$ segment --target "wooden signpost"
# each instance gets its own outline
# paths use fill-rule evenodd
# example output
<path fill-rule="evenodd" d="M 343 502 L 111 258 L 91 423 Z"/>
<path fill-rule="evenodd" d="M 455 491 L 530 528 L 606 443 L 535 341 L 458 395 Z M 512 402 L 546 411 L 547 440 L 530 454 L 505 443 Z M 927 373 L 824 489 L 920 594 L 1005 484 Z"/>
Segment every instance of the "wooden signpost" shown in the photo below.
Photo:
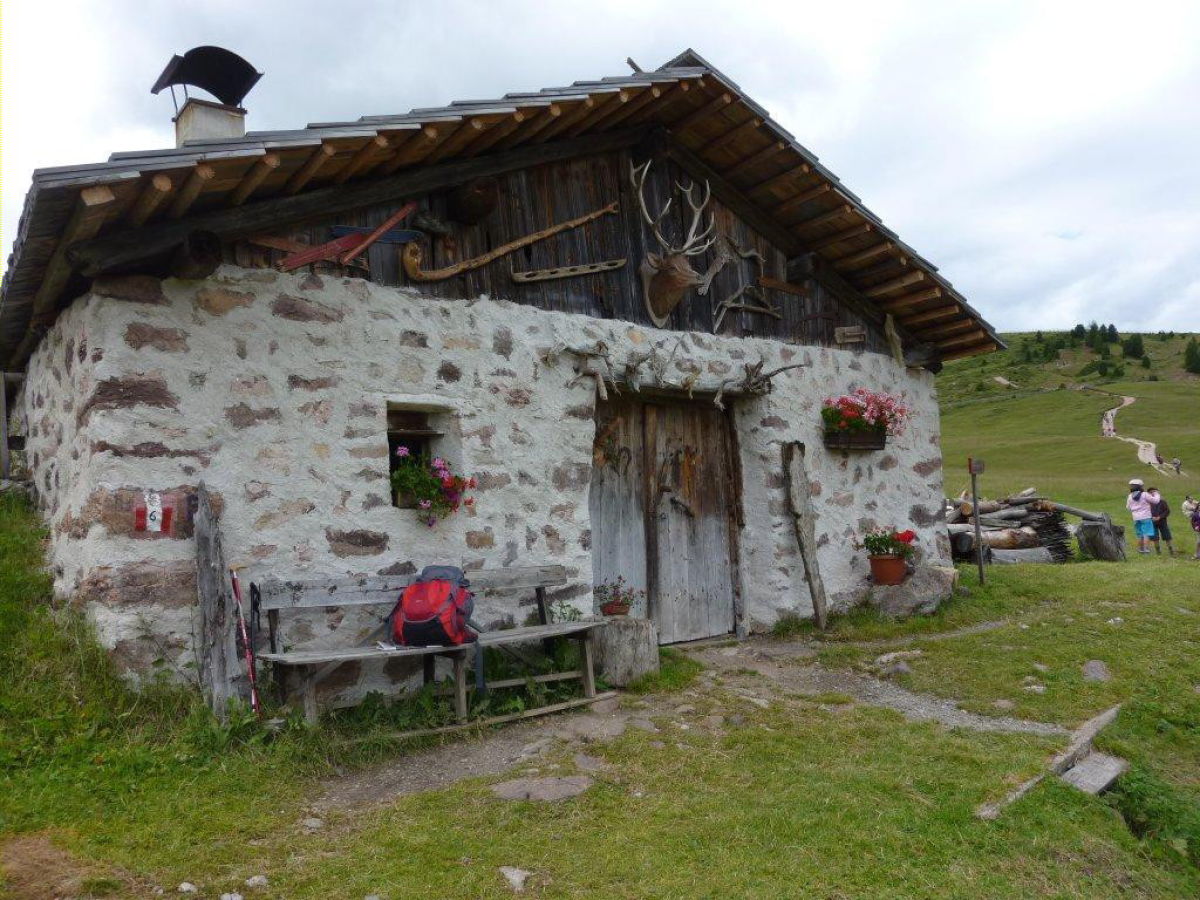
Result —
<path fill-rule="evenodd" d="M 980 584 L 985 583 L 985 577 L 983 553 L 983 545 L 981 537 L 980 515 L 977 486 L 977 476 L 985 471 L 984 461 L 968 457 L 968 471 L 971 477 L 972 506 L 975 540 L 975 548 L 979 573 Z"/>

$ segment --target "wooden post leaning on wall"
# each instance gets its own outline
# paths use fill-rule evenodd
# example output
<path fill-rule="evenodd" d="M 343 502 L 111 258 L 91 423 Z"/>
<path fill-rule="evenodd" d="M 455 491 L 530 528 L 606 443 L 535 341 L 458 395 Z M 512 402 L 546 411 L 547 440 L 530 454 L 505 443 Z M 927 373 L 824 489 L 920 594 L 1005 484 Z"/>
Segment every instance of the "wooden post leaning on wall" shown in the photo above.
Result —
<path fill-rule="evenodd" d="M 198 488 L 194 527 L 197 567 L 198 608 L 195 620 L 195 653 L 202 691 L 214 714 L 223 721 L 226 717 L 229 698 L 243 694 L 249 683 L 239 673 L 231 589 L 216 517 L 206 488 L 202 481 Z"/>
<path fill-rule="evenodd" d="M 799 442 L 790 442 L 783 445 L 783 458 L 789 503 L 800 551 L 805 569 L 805 577 L 812 599 L 815 620 L 819 629 L 824 630 L 827 626 L 827 598 L 818 563 L 815 533 L 815 521 L 816 515 L 811 502 L 811 493 L 805 463 L 805 445 Z"/>

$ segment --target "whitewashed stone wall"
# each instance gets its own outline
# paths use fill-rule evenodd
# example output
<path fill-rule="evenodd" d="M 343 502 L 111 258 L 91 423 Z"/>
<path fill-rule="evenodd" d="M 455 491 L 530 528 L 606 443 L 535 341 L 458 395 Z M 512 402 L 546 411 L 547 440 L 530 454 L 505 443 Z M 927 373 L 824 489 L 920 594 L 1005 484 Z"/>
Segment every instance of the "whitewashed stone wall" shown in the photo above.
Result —
<path fill-rule="evenodd" d="M 559 596 L 591 613 L 589 501 L 595 395 L 591 379 L 576 380 L 573 356 L 543 359 L 554 347 L 607 344 L 615 361 L 660 344 L 666 356 L 681 339 L 663 383 L 708 391 L 761 355 L 769 368 L 807 359 L 810 365 L 779 375 L 770 395 L 733 400 L 742 456 L 746 525 L 741 537 L 741 580 L 748 627 L 765 628 L 784 611 L 812 612 L 783 487 L 781 445 L 794 439 L 807 443 L 822 570 L 835 609 L 858 603 L 866 589 L 867 559 L 853 542 L 874 525 L 916 528 L 925 560 L 945 564 L 950 553 L 941 519 L 942 476 L 933 377 L 880 355 L 649 329 L 492 300 L 445 301 L 351 279 L 224 267 L 206 282 L 159 281 L 141 276 L 101 280 L 60 318 L 31 361 L 22 410 L 28 430 L 27 453 L 52 530 L 49 554 L 57 591 L 85 605 L 103 640 L 135 671 L 158 665 L 187 672 L 195 595 L 193 542 L 186 522 L 170 537 L 134 533 L 132 506 L 146 488 L 186 496 L 202 479 L 217 496 L 228 561 L 245 567 L 244 580 L 404 571 L 430 563 L 493 567 L 558 563 L 567 566 L 572 582 Z M 389 502 L 386 414 L 388 402 L 424 405 L 450 427 L 437 449 L 480 483 L 476 504 L 431 529 Z M 909 428 L 883 452 L 846 454 L 823 449 L 819 411 L 823 398 L 861 386 L 902 394 L 916 412 Z M 483 598 L 479 618 L 486 623 L 526 617 L 516 598 Z M 344 624 L 338 613 L 305 625 L 296 643 Z"/>

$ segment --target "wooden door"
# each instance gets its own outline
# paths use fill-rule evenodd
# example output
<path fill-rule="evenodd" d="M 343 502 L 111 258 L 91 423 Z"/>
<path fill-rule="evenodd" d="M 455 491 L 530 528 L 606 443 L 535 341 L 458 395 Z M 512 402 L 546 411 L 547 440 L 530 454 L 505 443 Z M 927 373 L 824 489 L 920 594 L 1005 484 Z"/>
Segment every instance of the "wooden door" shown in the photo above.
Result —
<path fill-rule="evenodd" d="M 647 591 L 648 610 L 634 610 L 655 619 L 661 643 L 672 643 L 726 634 L 734 629 L 734 564 L 728 421 L 718 410 L 695 405 L 638 402 L 622 397 L 601 405 L 597 414 L 597 433 L 593 457 L 594 469 L 590 499 L 594 584 L 612 582 L 621 575 L 630 586 Z"/>

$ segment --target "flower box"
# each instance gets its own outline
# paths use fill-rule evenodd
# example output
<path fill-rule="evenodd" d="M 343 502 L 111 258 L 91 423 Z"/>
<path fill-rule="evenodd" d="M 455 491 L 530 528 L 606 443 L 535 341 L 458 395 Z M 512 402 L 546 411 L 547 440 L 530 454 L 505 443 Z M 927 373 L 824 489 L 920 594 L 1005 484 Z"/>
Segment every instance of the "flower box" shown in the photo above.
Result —
<path fill-rule="evenodd" d="M 883 429 L 857 430 L 837 430 L 827 429 L 824 433 L 824 443 L 827 448 L 846 450 L 879 450 L 885 448 L 887 432 Z"/>

